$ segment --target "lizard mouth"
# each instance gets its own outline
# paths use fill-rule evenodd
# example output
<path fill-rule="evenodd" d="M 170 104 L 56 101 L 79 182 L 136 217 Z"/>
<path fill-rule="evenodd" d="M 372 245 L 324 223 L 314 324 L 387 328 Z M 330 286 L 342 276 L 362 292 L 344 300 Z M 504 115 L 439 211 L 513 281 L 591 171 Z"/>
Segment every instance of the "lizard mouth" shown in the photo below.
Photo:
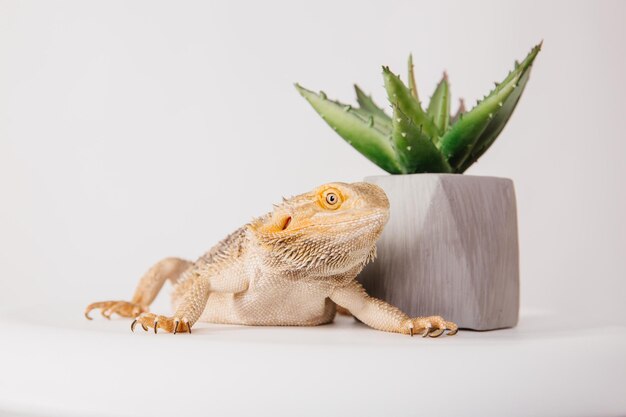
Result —
<path fill-rule="evenodd" d="M 285 220 L 284 221 L 283 225 L 281 229 L 281 231 L 283 231 L 287 229 L 291 222 L 292 218 L 291 216 L 287 216 Z"/>
<path fill-rule="evenodd" d="M 382 223 L 382 227 L 386 223 L 388 216 L 386 213 L 377 210 L 364 216 L 360 216 L 355 219 L 338 220 L 336 221 L 314 223 L 299 227 L 297 226 L 289 228 L 289 232 L 294 232 L 303 231 L 316 228 L 333 227 L 339 227 L 344 228 L 352 226 L 374 225 L 371 223 Z M 290 226 L 292 218 L 289 215 L 284 221 L 281 231 L 285 231 Z"/>

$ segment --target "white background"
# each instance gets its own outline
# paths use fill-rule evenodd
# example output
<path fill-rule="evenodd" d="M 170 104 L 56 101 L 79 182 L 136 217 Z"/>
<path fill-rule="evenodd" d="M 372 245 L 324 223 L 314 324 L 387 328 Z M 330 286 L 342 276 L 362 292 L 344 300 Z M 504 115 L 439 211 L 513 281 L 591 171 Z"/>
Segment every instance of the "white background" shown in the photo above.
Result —
<path fill-rule="evenodd" d="M 624 415 L 626 292 L 626 141 L 623 133 L 626 116 L 626 2 L 474 2 L 359 1 L 259 2 L 87 1 L 36 2 L 0 1 L 0 314 L 0 414 L 9 409 L 20 415 L 158 415 L 257 414 L 264 407 L 277 415 L 361 415 L 375 414 L 490 415 Z M 166 256 L 197 257 L 232 230 L 268 210 L 273 202 L 329 181 L 356 181 L 382 172 L 335 135 L 291 85 L 295 81 L 348 103 L 354 101 L 353 81 L 385 104 L 380 65 L 404 74 L 408 52 L 413 52 L 421 95 L 429 96 L 444 69 L 449 72 L 454 100 L 463 97 L 472 105 L 542 38 L 545 42 L 518 108 L 496 144 L 467 174 L 512 177 L 518 193 L 523 318 L 516 329 L 485 333 L 463 332 L 453 338 L 418 340 L 372 331 L 348 320 L 314 329 L 274 329 L 201 326 L 191 337 L 129 333 L 127 321 L 84 321 L 81 308 L 95 300 L 129 298 L 139 277 L 154 262 Z"/>
<path fill-rule="evenodd" d="M 357 82 L 383 105 L 385 101 L 380 66 L 384 64 L 404 75 L 408 52 L 414 53 L 418 85 L 423 96 L 429 96 L 444 69 L 449 72 L 454 100 L 462 96 L 472 105 L 539 41 L 545 41 L 517 110 L 496 144 L 467 174 L 512 177 L 518 194 L 523 306 L 614 315 L 623 313 L 626 290 L 626 141 L 623 134 L 626 111 L 626 2 L 357 2 L 125 2 L 0 2 L 0 14 L 0 302 L 63 296 L 87 300 L 129 297 L 136 280 L 153 262 L 170 255 L 195 258 L 236 227 L 268 210 L 281 196 L 300 193 L 326 181 L 356 181 L 367 175 L 384 174 L 332 132 L 292 86 L 294 82 L 353 103 L 352 83 Z"/>
<path fill-rule="evenodd" d="M 626 141 L 622 132 L 626 113 L 626 3 L 622 2 L 350 2 L 112 2 L 0 2 L 0 302 L 65 296 L 87 300 L 129 297 L 137 278 L 156 260 L 171 255 L 195 258 L 236 227 L 268 210 L 281 196 L 300 193 L 326 181 L 357 181 L 365 176 L 384 173 L 335 135 L 291 85 L 295 82 L 350 103 L 355 99 L 351 84 L 357 82 L 383 105 L 385 101 L 380 66 L 384 64 L 404 75 L 408 52 L 414 53 L 418 85 L 423 96 L 429 96 L 444 69 L 449 72 L 454 100 L 462 96 L 472 105 L 542 38 L 545 42 L 519 107 L 496 144 L 467 174 L 511 177 L 517 186 L 521 251 L 522 305 L 561 310 L 580 310 L 611 315 L 623 313 L 626 290 Z"/>

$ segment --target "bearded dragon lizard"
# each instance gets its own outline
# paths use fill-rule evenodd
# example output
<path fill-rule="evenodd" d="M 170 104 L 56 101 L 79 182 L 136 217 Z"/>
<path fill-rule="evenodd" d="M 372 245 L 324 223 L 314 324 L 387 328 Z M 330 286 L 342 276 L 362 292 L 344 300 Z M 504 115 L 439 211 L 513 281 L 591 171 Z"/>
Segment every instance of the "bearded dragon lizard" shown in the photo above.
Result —
<path fill-rule="evenodd" d="M 329 183 L 310 192 L 286 199 L 271 212 L 252 221 L 231 234 L 194 262 L 176 258 L 167 258 L 154 265 L 141 279 L 131 301 L 107 301 L 90 304 L 84 314 L 90 320 L 89 311 L 101 308 L 101 314 L 108 319 L 113 313 L 133 319 L 131 330 L 139 323 L 145 330 L 152 328 L 156 334 L 159 328 L 173 333 L 190 332 L 196 322 L 256 325 L 314 326 L 332 322 L 338 307 L 345 309 L 368 326 L 384 331 L 436 337 L 447 331 L 450 336 L 458 331 L 457 325 L 438 316 L 411 318 L 394 306 L 368 295 L 356 278 L 366 263 L 374 259 L 376 250 L 375 244 L 387 221 L 389 214 L 389 201 L 381 187 L 366 183 Z M 170 317 L 148 312 L 148 308 L 167 279 L 173 284 L 172 301 L 174 315 Z"/>

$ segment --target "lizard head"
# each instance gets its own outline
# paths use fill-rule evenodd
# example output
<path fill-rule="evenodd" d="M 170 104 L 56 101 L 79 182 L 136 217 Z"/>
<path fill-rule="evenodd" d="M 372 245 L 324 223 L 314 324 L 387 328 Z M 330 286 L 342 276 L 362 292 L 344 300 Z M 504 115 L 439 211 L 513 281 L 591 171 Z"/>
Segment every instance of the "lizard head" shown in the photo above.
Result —
<path fill-rule="evenodd" d="M 322 268 L 328 272 L 351 268 L 359 264 L 363 265 L 374 256 L 375 244 L 389 217 L 389 203 L 386 195 L 380 187 L 367 183 L 328 183 L 309 192 L 286 199 L 270 213 L 250 223 L 250 229 L 257 238 L 259 244 L 270 247 L 275 261 L 285 262 L 286 266 L 300 268 Z"/>

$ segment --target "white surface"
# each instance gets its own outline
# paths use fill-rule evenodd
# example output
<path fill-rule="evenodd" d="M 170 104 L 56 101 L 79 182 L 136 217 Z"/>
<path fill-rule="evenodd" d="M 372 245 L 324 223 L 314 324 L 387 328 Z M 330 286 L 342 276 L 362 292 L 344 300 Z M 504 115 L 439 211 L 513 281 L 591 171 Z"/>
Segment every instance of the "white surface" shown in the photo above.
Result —
<path fill-rule="evenodd" d="M 311 328 L 267 328 L 200 324 L 191 335 L 154 334 L 140 330 L 131 334 L 128 320 L 107 321 L 99 317 L 89 322 L 76 313 L 83 306 L 66 302 L 63 308 L 40 306 L 33 310 L 21 309 L 0 315 L 0 370 L 0 415 L 39 416 L 228 416 L 232 415 L 289 416 L 400 416 L 417 415 L 440 416 L 617 416 L 626 413 L 626 327 L 589 319 L 574 322 L 549 313 L 523 314 L 519 328 L 485 333 L 462 331 L 455 337 L 430 339 L 378 332 L 343 316 L 335 324 Z"/>
<path fill-rule="evenodd" d="M 424 407 L 442 414 L 502 415 L 498 407 L 510 407 L 512 414 L 624 415 L 624 341 L 626 278 L 626 176 L 624 126 L 626 87 L 626 2 L 573 1 L 371 2 L 356 1 L 254 2 L 81 1 L 41 2 L 0 0 L 0 310 L 20 311 L 30 305 L 53 305 L 53 309 L 35 309 L 27 325 L 3 319 L 0 334 L 0 404 L 22 414 L 81 409 L 81 415 L 135 414 L 218 409 L 235 414 L 271 408 L 285 414 L 289 403 L 305 414 L 366 410 L 371 414 L 419 414 Z M 380 64 L 404 74 L 407 52 L 414 52 L 418 82 L 423 96 L 430 95 L 444 68 L 449 72 L 453 95 L 473 103 L 541 38 L 545 41 L 522 100 L 498 142 L 468 173 L 509 177 L 515 181 L 519 212 L 522 307 L 559 312 L 544 322 L 528 316 L 516 330 L 484 334 L 460 334 L 457 339 L 424 341 L 377 333 L 352 324 L 314 329 L 224 329 L 199 331 L 190 338 L 127 334 L 127 323 L 81 322 L 80 312 L 89 301 L 130 297 L 137 279 L 155 260 L 172 255 L 194 258 L 251 217 L 269 210 L 272 202 L 327 181 L 351 181 L 382 172 L 333 134 L 290 84 L 296 81 L 345 101 L 353 101 L 353 81 L 384 103 Z M 174 385 L 186 375 L 191 378 L 185 388 Z M 277 401 L 283 387 L 292 397 Z M 586 317 L 581 329 L 572 317 Z"/>

